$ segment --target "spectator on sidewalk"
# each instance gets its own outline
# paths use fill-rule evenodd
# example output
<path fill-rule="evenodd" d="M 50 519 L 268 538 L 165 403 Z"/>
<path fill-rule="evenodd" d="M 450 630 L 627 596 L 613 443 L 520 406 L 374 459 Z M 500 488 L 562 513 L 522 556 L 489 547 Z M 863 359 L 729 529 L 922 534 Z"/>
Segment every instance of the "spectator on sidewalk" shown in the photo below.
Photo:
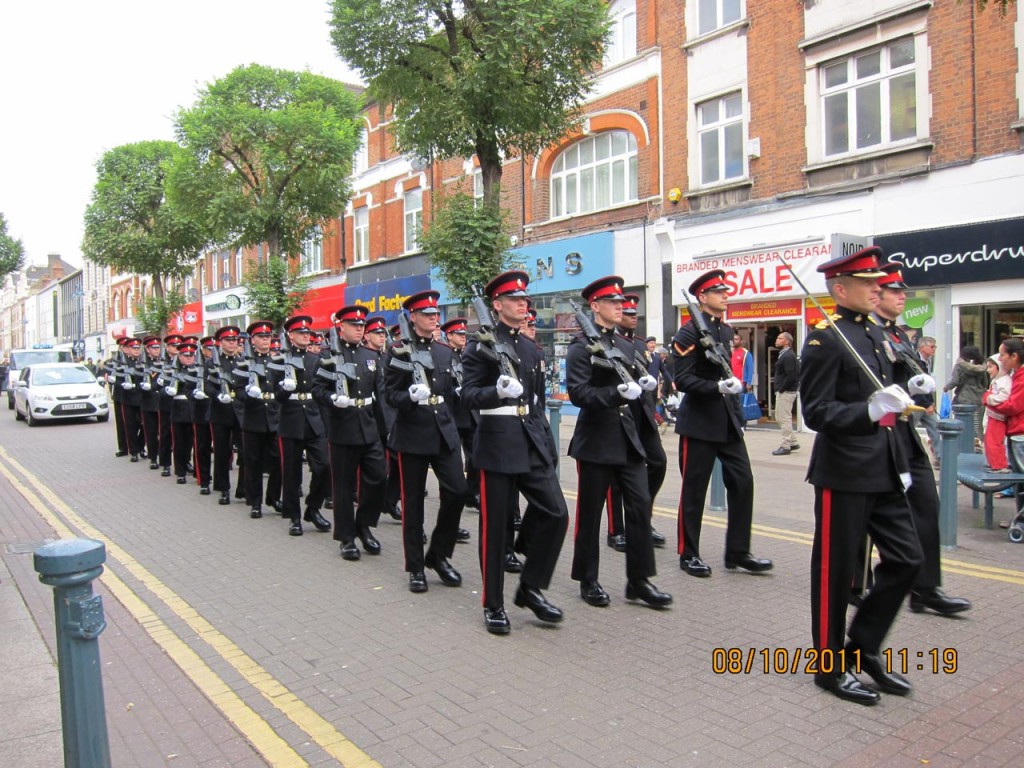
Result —
<path fill-rule="evenodd" d="M 992 380 L 988 390 L 984 393 L 985 410 L 984 447 L 987 463 L 992 473 L 1009 473 L 1006 441 L 1007 417 L 993 408 L 1009 398 L 1012 382 L 1010 374 L 1003 366 L 997 353 L 989 358 L 987 365 L 988 373 Z"/>
<path fill-rule="evenodd" d="M 793 430 L 793 412 L 799 390 L 799 361 L 792 347 L 793 339 L 791 333 L 783 332 L 776 337 L 775 347 L 781 350 L 776 362 L 774 383 L 776 395 L 775 410 L 776 419 L 782 431 L 782 441 L 780 447 L 772 452 L 776 456 L 787 455 L 800 447 Z"/>
<path fill-rule="evenodd" d="M 940 440 L 938 430 L 938 420 L 936 412 L 935 394 L 917 395 L 913 397 L 916 404 L 926 409 L 922 412 L 915 412 L 913 416 L 915 428 L 923 427 L 929 439 L 929 445 L 932 455 L 932 463 L 934 468 L 939 468 L 939 452 Z M 920 336 L 917 342 L 917 350 L 919 358 L 924 364 L 925 372 L 934 376 L 934 366 L 937 342 L 935 338 L 928 336 Z"/>
<path fill-rule="evenodd" d="M 732 338 L 731 368 L 734 377 L 742 382 L 744 392 L 750 391 L 754 373 L 754 358 L 745 347 L 745 342 L 741 335 L 737 333 Z"/>
<path fill-rule="evenodd" d="M 984 359 L 978 346 L 969 345 L 962 348 L 960 357 L 956 362 L 950 379 L 945 386 L 943 391 L 953 391 L 952 400 L 953 405 L 975 405 L 974 420 L 975 436 L 981 438 L 982 396 L 988 386 L 989 382 Z"/>

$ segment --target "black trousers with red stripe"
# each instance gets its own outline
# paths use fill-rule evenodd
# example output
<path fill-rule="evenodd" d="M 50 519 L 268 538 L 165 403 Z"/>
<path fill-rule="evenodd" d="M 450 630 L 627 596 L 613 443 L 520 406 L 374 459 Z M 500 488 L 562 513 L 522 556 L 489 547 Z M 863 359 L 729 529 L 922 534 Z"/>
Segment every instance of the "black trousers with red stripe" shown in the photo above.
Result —
<path fill-rule="evenodd" d="M 450 450 L 443 446 L 437 454 L 427 455 L 398 452 L 398 459 L 401 487 L 403 539 L 406 571 L 412 573 L 424 571 L 426 559 L 450 558 L 454 551 L 458 527 L 468 492 L 468 487 L 463 470 L 461 448 Z M 425 557 L 423 541 L 424 521 L 424 492 L 428 468 L 433 470 L 440 488 L 440 500 L 437 521 L 430 538 L 429 549 Z"/>
<path fill-rule="evenodd" d="M 237 452 L 236 462 L 238 467 L 237 480 L 237 487 L 244 488 L 244 482 L 243 461 L 241 455 L 241 429 L 236 425 L 216 423 L 211 425 L 213 441 L 213 490 L 219 492 L 231 490 L 230 468 L 233 453 Z"/>
<path fill-rule="evenodd" d="M 212 437 L 212 429 L 209 422 L 197 422 L 193 424 L 194 439 L 194 464 L 195 476 L 199 485 L 207 488 L 211 482 Z"/>
<path fill-rule="evenodd" d="M 483 586 L 482 605 L 492 609 L 503 607 L 504 585 L 504 561 L 513 533 L 510 525 L 518 499 L 517 492 L 522 494 L 528 503 L 522 525 L 530 531 L 530 545 L 520 579 L 522 584 L 538 589 L 548 589 L 558 560 L 568 525 L 568 511 L 553 466 L 531 449 L 530 454 L 530 472 L 526 474 L 510 474 L 479 470 L 479 481 L 481 498 L 480 521 L 480 558 Z"/>
<path fill-rule="evenodd" d="M 617 483 L 613 481 L 608 492 L 607 508 L 608 516 L 608 536 L 624 534 L 624 526 L 622 496 Z M 663 484 L 667 468 L 667 463 L 662 452 L 663 459 L 660 463 L 648 461 L 647 466 L 648 487 L 651 498 L 652 510 L 658 493 Z"/>
<path fill-rule="evenodd" d="M 173 422 L 170 426 L 171 431 L 174 474 L 178 477 L 185 477 L 187 473 L 187 466 L 191 459 L 194 446 L 194 432 L 192 423 Z"/>
<path fill-rule="evenodd" d="M 316 511 L 320 510 L 330 486 L 329 466 L 327 461 L 325 437 L 313 435 L 307 424 L 306 435 L 303 439 L 279 438 L 283 516 L 299 522 L 301 516 L 300 491 L 303 485 L 302 460 L 304 451 L 309 464 L 310 472 L 310 484 L 304 501 L 306 509 Z"/>
<path fill-rule="evenodd" d="M 816 648 L 837 651 L 843 648 L 847 633 L 854 646 L 867 652 L 878 652 L 913 582 L 922 560 L 921 552 L 908 503 L 903 493 L 895 492 L 875 494 L 854 493 L 815 487 L 815 532 L 811 558 L 811 602 L 813 643 Z M 847 629 L 846 616 L 851 584 L 857 570 L 863 566 L 859 553 L 866 534 L 870 534 L 880 556 L 880 563 L 874 570 L 874 583 Z"/>
<path fill-rule="evenodd" d="M 269 503 L 280 499 L 281 485 L 281 466 L 277 435 L 273 432 L 256 432 L 242 430 L 242 458 L 244 470 L 245 493 L 246 503 L 250 508 L 261 508 L 263 503 L 263 483 L 264 473 L 268 474 L 266 497 Z"/>
<path fill-rule="evenodd" d="M 142 427 L 141 411 L 139 406 L 122 403 L 119 406 L 122 411 L 124 429 L 128 452 L 132 455 L 138 455 L 145 446 L 143 438 Z"/>
<path fill-rule="evenodd" d="M 578 460 L 578 489 L 572 579 L 579 581 L 597 581 L 599 568 L 600 534 L 602 511 L 612 482 L 617 481 L 622 492 L 624 509 L 624 530 L 626 537 L 626 571 L 628 580 L 640 580 L 655 575 L 656 571 L 651 533 L 651 503 L 645 462 L 639 456 L 621 466 Z M 536 543 L 536 538 L 531 530 L 528 557 Z"/>
<path fill-rule="evenodd" d="M 159 456 L 159 411 L 147 411 L 143 410 L 141 413 L 145 444 L 147 454 L 151 462 L 157 463 Z"/>
<path fill-rule="evenodd" d="M 711 442 L 684 435 L 680 437 L 679 459 L 682 484 L 677 529 L 679 554 L 684 557 L 700 557 L 700 538 L 704 508 L 715 459 L 721 462 L 727 498 L 727 525 L 725 555 L 737 555 L 749 553 L 753 508 L 753 477 L 744 440 L 734 440 L 726 442 Z"/>
<path fill-rule="evenodd" d="M 386 465 L 384 447 L 376 441 L 370 444 L 356 445 L 328 444 L 328 449 L 333 493 L 334 541 L 351 542 L 355 540 L 358 527 L 376 527 L 382 507 L 386 482 Z M 352 501 L 358 491 L 358 510 Z"/>

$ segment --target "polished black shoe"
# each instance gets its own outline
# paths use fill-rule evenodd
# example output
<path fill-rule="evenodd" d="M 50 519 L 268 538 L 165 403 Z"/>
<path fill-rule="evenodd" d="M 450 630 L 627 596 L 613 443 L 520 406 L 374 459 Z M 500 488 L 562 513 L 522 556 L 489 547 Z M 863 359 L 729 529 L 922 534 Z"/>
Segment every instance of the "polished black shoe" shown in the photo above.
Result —
<path fill-rule="evenodd" d="M 520 573 L 523 567 L 522 563 L 514 553 L 507 553 L 504 559 L 503 568 L 506 573 Z"/>
<path fill-rule="evenodd" d="M 661 534 L 656 530 L 652 526 L 651 531 L 652 543 L 655 548 L 662 548 L 666 545 L 666 540 L 665 536 Z"/>
<path fill-rule="evenodd" d="M 792 453 L 792 449 L 788 447 L 780 447 L 772 451 L 772 456 L 780 456 L 789 455 Z"/>
<path fill-rule="evenodd" d="M 161 472 L 161 476 L 164 477 L 170 477 L 171 475 L 171 471 L 169 467 L 164 467 Z"/>
<path fill-rule="evenodd" d="M 200 490 L 200 495 L 211 495 L 211 490 L 209 486 L 202 486 Z"/>
<path fill-rule="evenodd" d="M 367 526 L 360 526 L 357 530 L 357 535 L 365 551 L 371 555 L 379 555 L 381 551 L 381 547 L 380 543 L 373 534 L 371 529 Z"/>
<path fill-rule="evenodd" d="M 889 670 L 885 661 L 879 653 L 868 653 L 861 650 L 859 654 L 860 670 L 869 675 L 881 691 L 898 696 L 908 696 L 912 691 L 912 686 L 908 680 L 899 674 Z M 847 658 L 856 658 L 847 647 Z"/>
<path fill-rule="evenodd" d="M 684 557 L 680 556 L 680 568 L 692 576 L 704 578 L 712 576 L 712 568 L 704 562 L 698 557 L 694 556 L 690 557 Z"/>
<path fill-rule="evenodd" d="M 454 587 L 461 586 L 462 581 L 461 576 L 458 571 L 454 568 L 446 558 L 436 558 L 428 556 L 425 562 L 426 567 L 430 568 L 436 572 L 444 585 Z"/>
<path fill-rule="evenodd" d="M 358 561 L 361 557 L 360 551 L 354 541 L 349 541 L 340 543 L 340 550 L 341 556 L 344 560 L 353 561 Z"/>
<path fill-rule="evenodd" d="M 138 463 L 139 461 L 139 456 L 135 454 L 134 454 L 130 456 L 130 462 L 133 463 Z"/>
<path fill-rule="evenodd" d="M 597 581 L 581 581 L 580 588 L 581 598 L 589 605 L 596 607 L 603 607 L 609 605 L 610 599 L 608 594 Z"/>
<path fill-rule="evenodd" d="M 393 520 L 401 522 L 402 518 L 402 513 L 400 505 L 396 503 L 395 505 L 386 507 L 384 510 L 384 513 L 389 515 Z"/>
<path fill-rule="evenodd" d="M 912 591 L 910 595 L 909 607 L 912 612 L 919 613 L 929 609 L 941 615 L 951 615 L 970 610 L 972 604 L 964 598 L 948 597 L 939 587 L 928 590 Z"/>
<path fill-rule="evenodd" d="M 755 573 L 768 571 L 773 569 L 773 562 L 768 559 L 759 558 L 755 557 L 749 553 L 745 553 L 737 555 L 725 555 L 725 569 L 732 570 L 739 568 Z"/>
<path fill-rule="evenodd" d="M 158 463 L 159 462 L 154 461 L 149 464 L 149 469 L 152 470 L 158 470 L 160 467 Z"/>
<path fill-rule="evenodd" d="M 458 528 L 456 534 L 456 542 L 464 542 L 470 540 L 471 536 L 470 532 L 466 529 L 462 528 Z"/>
<path fill-rule="evenodd" d="M 838 675 L 832 675 L 816 674 L 814 678 L 815 685 L 831 693 L 841 699 L 867 706 L 877 704 L 881 698 L 879 694 L 863 685 L 852 673 L 845 672 Z"/>
<path fill-rule="evenodd" d="M 220 505 L 230 505 L 231 502 L 230 497 L 230 491 L 222 491 L 219 498 L 218 503 Z"/>
<path fill-rule="evenodd" d="M 672 595 L 661 591 L 647 579 L 628 580 L 626 587 L 625 594 L 627 600 L 639 600 L 653 607 L 662 608 L 671 605 L 673 600 Z"/>
<path fill-rule="evenodd" d="M 420 571 L 421 572 L 414 572 L 409 574 L 409 591 L 415 593 L 422 593 L 428 591 L 428 584 L 424 572 Z"/>
<path fill-rule="evenodd" d="M 262 511 L 260 507 L 252 507 L 250 511 L 250 517 L 253 519 L 258 519 L 262 518 Z"/>
<path fill-rule="evenodd" d="M 474 494 L 467 500 L 465 505 L 467 509 L 468 508 L 473 509 L 479 511 L 481 503 L 480 496 L 479 494 Z"/>
<path fill-rule="evenodd" d="M 301 521 L 297 520 L 293 520 L 290 524 L 288 532 L 289 536 L 303 536 L 303 529 Z"/>
<path fill-rule="evenodd" d="M 324 508 L 329 510 L 333 510 L 334 506 L 332 498 L 328 498 L 324 500 Z"/>
<path fill-rule="evenodd" d="M 485 627 L 488 632 L 492 634 L 503 635 L 509 634 L 511 630 L 511 624 L 503 607 L 494 609 L 488 608 L 484 608 Z"/>
<path fill-rule="evenodd" d="M 303 519 L 307 522 L 310 522 L 318 532 L 327 532 L 331 530 L 331 523 L 322 516 L 318 510 L 314 510 L 306 509 Z"/>
<path fill-rule="evenodd" d="M 561 610 L 549 602 L 539 590 L 520 583 L 513 602 L 517 607 L 526 608 L 532 611 L 539 620 L 551 623 L 557 623 L 563 620 L 563 614 Z"/>
<path fill-rule="evenodd" d="M 280 500 L 270 501 L 272 500 L 267 500 L 267 505 L 283 516 L 285 516 L 283 504 Z"/>
<path fill-rule="evenodd" d="M 128 451 L 119 451 L 115 452 L 115 457 L 120 458 L 128 455 Z"/>
<path fill-rule="evenodd" d="M 609 534 L 607 537 L 607 545 L 618 552 L 626 552 L 626 540 L 624 534 Z"/>
<path fill-rule="evenodd" d="M 186 484 L 187 482 L 186 478 L 183 476 L 178 476 L 176 480 L 177 485 L 178 484 Z"/>

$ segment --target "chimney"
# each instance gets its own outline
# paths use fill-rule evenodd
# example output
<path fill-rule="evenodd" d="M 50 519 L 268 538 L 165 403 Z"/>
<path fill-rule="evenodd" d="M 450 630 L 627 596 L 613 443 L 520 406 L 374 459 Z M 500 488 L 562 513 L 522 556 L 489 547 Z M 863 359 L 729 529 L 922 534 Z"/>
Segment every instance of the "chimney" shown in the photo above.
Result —
<path fill-rule="evenodd" d="M 64 277 L 64 265 L 59 254 L 53 253 L 48 254 L 48 269 L 51 278 L 59 279 Z"/>

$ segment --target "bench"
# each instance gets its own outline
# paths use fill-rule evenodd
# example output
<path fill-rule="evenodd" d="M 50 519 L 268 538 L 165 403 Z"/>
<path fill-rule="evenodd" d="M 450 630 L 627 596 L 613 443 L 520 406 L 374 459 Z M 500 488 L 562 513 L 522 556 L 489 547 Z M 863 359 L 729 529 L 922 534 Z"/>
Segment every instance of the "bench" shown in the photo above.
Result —
<path fill-rule="evenodd" d="M 978 493 L 985 495 L 984 517 L 985 529 L 993 529 L 993 500 L 994 494 L 1024 482 L 1024 473 L 993 473 L 985 468 L 985 455 L 975 453 L 960 453 L 957 457 L 957 477 L 959 482 L 973 491 L 972 507 L 976 510 L 979 506 Z"/>

